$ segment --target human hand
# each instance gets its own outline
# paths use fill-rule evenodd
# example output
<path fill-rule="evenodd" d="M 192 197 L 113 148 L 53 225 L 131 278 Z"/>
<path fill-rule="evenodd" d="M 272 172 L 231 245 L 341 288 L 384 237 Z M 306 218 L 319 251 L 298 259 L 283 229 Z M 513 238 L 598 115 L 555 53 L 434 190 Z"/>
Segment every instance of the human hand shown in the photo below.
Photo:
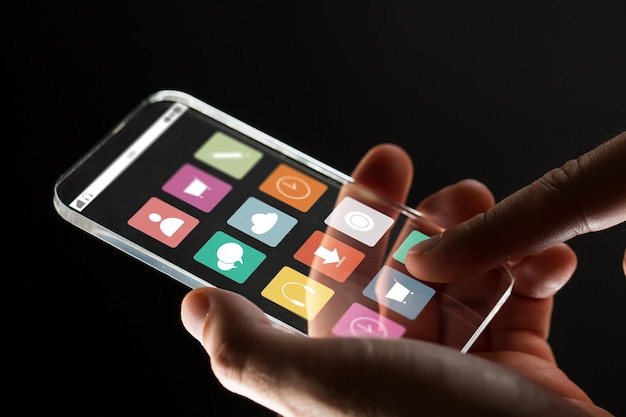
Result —
<path fill-rule="evenodd" d="M 480 273 L 501 264 L 533 254 L 582 234 L 605 229 L 626 221 L 626 131 L 575 160 L 569 161 L 560 168 L 550 171 L 538 180 L 507 197 L 492 208 L 412 248 L 406 256 L 406 267 L 415 276 L 435 282 L 452 282 L 469 274 Z M 622 265 L 626 275 L 626 249 Z"/>
<path fill-rule="evenodd" d="M 542 416 L 610 415 L 595 406 L 587 396 L 558 369 L 546 340 L 552 305 L 552 296 L 570 277 L 575 267 L 575 256 L 568 246 L 561 244 L 513 264 L 517 278 L 531 287 L 519 293 L 515 288 L 509 300 L 476 343 L 470 354 L 462 354 L 451 348 L 411 339 L 319 338 L 294 335 L 274 327 L 259 309 L 239 295 L 219 289 L 201 288 L 191 291 L 183 300 L 181 312 L 184 325 L 203 345 L 210 357 L 213 372 L 225 387 L 285 416 L 393 415 L 452 416 Z M 399 148 L 383 145 L 372 150 L 362 161 L 353 174 L 356 179 L 395 200 L 402 202 L 410 185 L 412 170 L 408 156 Z M 487 188 L 475 181 L 463 181 L 444 189 L 424 201 L 417 208 L 446 228 L 493 207 L 493 198 Z M 534 276 L 541 276 L 549 285 L 533 280 Z M 526 290 L 536 295 L 535 299 L 526 297 Z"/>

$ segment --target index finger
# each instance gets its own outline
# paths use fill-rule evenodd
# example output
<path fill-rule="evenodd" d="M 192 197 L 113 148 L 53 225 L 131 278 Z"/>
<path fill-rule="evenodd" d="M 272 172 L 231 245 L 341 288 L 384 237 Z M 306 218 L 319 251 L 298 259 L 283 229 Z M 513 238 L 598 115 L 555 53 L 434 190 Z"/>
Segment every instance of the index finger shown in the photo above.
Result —
<path fill-rule="evenodd" d="M 447 282 L 486 271 L 508 261 L 533 254 L 579 235 L 612 227 L 626 220 L 626 131 L 587 153 L 547 173 L 537 180 L 507 197 L 492 208 L 436 236 L 413 247 L 407 255 L 406 264 L 410 272 L 419 278 L 440 282 Z"/>

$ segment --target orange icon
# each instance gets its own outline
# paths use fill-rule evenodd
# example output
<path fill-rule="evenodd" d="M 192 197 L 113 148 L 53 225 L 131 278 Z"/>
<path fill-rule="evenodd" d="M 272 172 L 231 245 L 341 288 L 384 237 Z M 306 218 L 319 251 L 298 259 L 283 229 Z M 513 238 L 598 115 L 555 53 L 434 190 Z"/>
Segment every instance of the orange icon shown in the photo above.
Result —
<path fill-rule="evenodd" d="M 326 185 L 301 172 L 281 163 L 260 186 L 260 190 L 277 199 L 303 212 L 308 211 L 311 207 L 327 189 Z"/>

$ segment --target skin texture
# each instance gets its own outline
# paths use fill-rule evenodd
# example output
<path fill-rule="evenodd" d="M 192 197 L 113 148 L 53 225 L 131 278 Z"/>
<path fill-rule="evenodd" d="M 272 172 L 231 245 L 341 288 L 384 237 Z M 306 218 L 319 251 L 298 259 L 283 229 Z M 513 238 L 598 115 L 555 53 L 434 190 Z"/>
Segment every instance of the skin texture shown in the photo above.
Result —
<path fill-rule="evenodd" d="M 554 295 L 570 278 L 576 266 L 576 255 L 554 232 L 541 234 L 550 244 L 535 244 L 523 251 L 524 242 L 506 250 L 506 256 L 496 252 L 491 261 L 477 261 L 476 271 L 496 261 L 508 260 L 516 276 L 512 295 L 468 353 L 462 354 L 453 349 L 417 340 L 405 339 L 397 340 L 329 337 L 305 337 L 289 333 L 273 326 L 259 309 L 239 295 L 215 288 L 200 288 L 193 290 L 182 300 L 181 313 L 183 325 L 202 345 L 209 355 L 213 372 L 225 387 L 285 416 L 534 416 L 611 416 L 608 412 L 594 405 L 590 398 L 558 368 L 547 340 Z M 491 210 L 503 210 L 498 219 L 506 218 L 506 209 L 494 209 L 494 198 L 483 184 L 473 180 L 464 180 L 443 189 L 423 201 L 417 208 L 446 230 L 468 227 L 466 221 L 475 222 Z M 411 158 L 396 145 L 382 144 L 369 151 L 352 173 L 354 178 L 394 200 L 404 202 L 410 187 L 412 172 Z M 608 211 L 604 221 L 590 222 L 576 233 L 613 225 L 623 212 L 600 204 L 591 208 Z M 479 240 L 493 231 L 481 231 L 480 226 L 475 226 Z M 440 255 L 429 267 L 435 266 L 448 255 Z M 518 210 L 514 199 L 507 210 Z M 425 255 L 413 254 L 416 264 Z M 616 145 L 623 148 L 625 136 Z M 625 201 L 618 194 L 617 203 Z M 561 233 L 563 239 L 571 234 Z"/>

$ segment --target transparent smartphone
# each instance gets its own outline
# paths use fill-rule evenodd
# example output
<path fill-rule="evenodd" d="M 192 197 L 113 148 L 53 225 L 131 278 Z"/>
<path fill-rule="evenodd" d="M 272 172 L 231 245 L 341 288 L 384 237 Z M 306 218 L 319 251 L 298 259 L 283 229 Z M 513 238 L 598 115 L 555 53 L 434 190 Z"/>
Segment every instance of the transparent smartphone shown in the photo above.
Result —
<path fill-rule="evenodd" d="M 54 206 L 63 219 L 189 287 L 214 286 L 238 292 L 259 306 L 276 325 L 309 336 L 416 338 L 450 346 L 466 352 L 509 295 L 514 281 L 510 269 L 504 266 L 454 284 L 432 284 L 409 275 L 403 261 L 410 246 L 441 230 L 417 211 L 381 198 L 348 176 L 183 92 L 162 90 L 146 98 L 101 141 L 57 180 L 54 191 Z"/>

